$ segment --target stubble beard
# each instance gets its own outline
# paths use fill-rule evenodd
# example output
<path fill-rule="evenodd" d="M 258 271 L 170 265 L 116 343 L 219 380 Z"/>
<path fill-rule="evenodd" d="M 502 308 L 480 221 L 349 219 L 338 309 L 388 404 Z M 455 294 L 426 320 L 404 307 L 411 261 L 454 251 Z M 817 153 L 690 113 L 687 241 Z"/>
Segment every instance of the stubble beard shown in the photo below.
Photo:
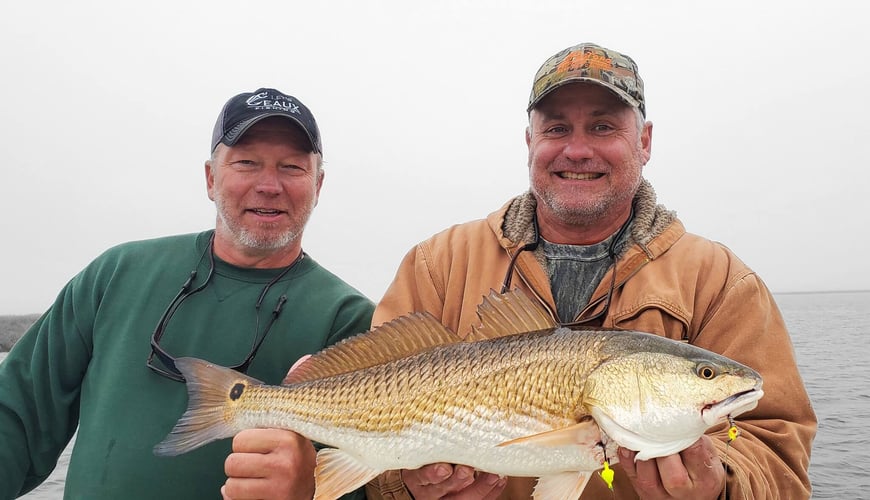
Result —
<path fill-rule="evenodd" d="M 642 149 L 640 145 L 622 165 L 617 165 L 614 169 L 625 169 L 638 172 L 631 188 L 618 191 L 614 195 L 588 201 L 581 204 L 569 202 L 557 192 L 544 186 L 538 186 L 532 181 L 531 191 L 539 201 L 548 207 L 560 220 L 572 225 L 585 226 L 593 224 L 608 215 L 612 207 L 631 202 L 642 181 L 641 170 L 644 164 L 642 157 Z"/>
<path fill-rule="evenodd" d="M 291 215 L 292 226 L 276 235 L 266 224 L 261 232 L 244 225 L 239 218 L 233 216 L 228 209 L 221 196 L 217 193 L 214 200 L 216 206 L 218 222 L 238 245 L 254 250 L 265 251 L 272 251 L 282 249 L 301 238 L 304 228 L 312 213 L 315 205 L 313 202 L 302 211 Z"/>

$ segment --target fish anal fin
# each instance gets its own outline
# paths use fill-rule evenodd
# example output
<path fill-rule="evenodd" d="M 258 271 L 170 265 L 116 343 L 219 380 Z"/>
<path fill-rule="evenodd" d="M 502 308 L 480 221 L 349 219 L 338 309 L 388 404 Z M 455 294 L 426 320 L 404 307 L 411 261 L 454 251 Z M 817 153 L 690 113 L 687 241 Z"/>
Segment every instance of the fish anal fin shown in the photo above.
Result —
<path fill-rule="evenodd" d="M 519 444 L 528 444 L 538 446 L 552 447 L 570 445 L 577 445 L 585 447 L 592 447 L 597 445 L 601 442 L 602 438 L 600 429 L 594 419 L 587 418 L 575 424 L 560 428 L 507 441 L 499 444 L 498 446 L 507 446 Z"/>
<path fill-rule="evenodd" d="M 478 307 L 477 313 L 481 322 L 479 326 L 473 327 L 472 332 L 466 340 L 478 340 L 551 329 L 558 325 L 549 313 L 539 304 L 533 301 L 526 293 L 518 288 L 503 294 L 496 293 L 493 289 Z"/>
<path fill-rule="evenodd" d="M 373 469 L 343 451 L 332 448 L 325 448 L 318 451 L 315 472 L 315 491 L 314 500 L 333 500 L 364 485 L 384 471 Z"/>
<path fill-rule="evenodd" d="M 415 354 L 437 346 L 461 341 L 459 337 L 443 325 L 429 313 L 412 313 L 383 324 L 367 332 L 349 338 L 313 355 L 303 363 L 287 375 L 282 384 L 287 385 L 332 376 L 374 366 Z"/>
<path fill-rule="evenodd" d="M 579 498 L 586 486 L 593 472 L 568 471 L 556 474 L 540 477 L 537 482 L 533 494 L 534 500 L 554 500 L 575 499 Z"/>

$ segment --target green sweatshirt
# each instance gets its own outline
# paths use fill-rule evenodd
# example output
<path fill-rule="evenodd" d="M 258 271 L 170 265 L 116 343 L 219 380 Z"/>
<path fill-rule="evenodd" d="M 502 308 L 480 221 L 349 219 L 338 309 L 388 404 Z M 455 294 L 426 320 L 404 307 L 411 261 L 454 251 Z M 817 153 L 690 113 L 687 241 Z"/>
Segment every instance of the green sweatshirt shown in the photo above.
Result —
<path fill-rule="evenodd" d="M 123 244 L 98 257 L 63 288 L 52 307 L 23 336 L 0 365 L 0 500 L 14 498 L 34 488 L 48 476 L 78 426 L 65 486 L 65 499 L 169 499 L 220 498 L 219 490 L 225 479 L 223 465 L 232 441 L 226 438 L 175 458 L 155 457 L 151 449 L 166 436 L 187 407 L 186 385 L 161 376 L 146 367 L 151 335 L 161 316 L 194 268 L 198 271 L 193 287 L 203 282 L 209 273 L 208 241 L 212 231 Z M 288 299 L 247 373 L 269 384 L 279 384 L 295 359 L 369 328 L 374 305 L 370 300 L 306 256 L 268 290 L 260 309 L 259 332 L 260 336 L 282 294 Z M 174 357 L 195 356 L 226 366 L 239 364 L 250 351 L 255 337 L 255 304 L 265 285 L 282 270 L 242 269 L 216 259 L 214 274 L 206 288 L 183 301 L 169 322 L 160 345 Z"/>

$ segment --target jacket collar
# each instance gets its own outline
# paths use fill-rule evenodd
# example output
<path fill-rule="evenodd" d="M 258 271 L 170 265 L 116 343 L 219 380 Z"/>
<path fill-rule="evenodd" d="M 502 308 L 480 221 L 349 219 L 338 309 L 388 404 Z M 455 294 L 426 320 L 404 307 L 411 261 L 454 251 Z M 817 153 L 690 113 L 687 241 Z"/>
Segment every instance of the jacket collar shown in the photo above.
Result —
<path fill-rule="evenodd" d="M 649 259 L 653 259 L 665 251 L 676 240 L 664 241 L 654 241 L 677 219 L 675 212 L 667 210 L 664 206 L 656 203 L 656 194 L 650 182 L 643 179 L 634 198 L 634 217 L 631 222 L 629 244 L 622 247 L 619 257 L 623 256 L 628 249 L 636 244 Z M 527 191 L 509 201 L 497 211 L 488 217 L 489 224 L 498 236 L 503 246 L 510 251 L 526 243 L 534 241 L 535 235 L 534 218 L 537 202 L 531 192 Z M 543 255 L 540 248 L 534 252 L 538 260 L 543 262 Z"/>
<path fill-rule="evenodd" d="M 612 270 L 604 277 L 585 308 L 577 319 L 582 322 L 584 318 L 594 318 L 609 301 L 605 299 L 610 289 L 605 283 L 613 283 L 615 288 L 619 288 L 632 276 L 648 263 L 664 253 L 685 234 L 685 230 L 675 213 L 656 203 L 656 195 L 650 183 L 644 178 L 634 198 L 634 214 L 627 243 L 620 248 L 615 268 L 616 276 L 611 276 Z M 508 255 L 515 255 L 521 247 L 535 240 L 534 216 L 537 202 L 529 191 L 510 200 L 498 210 L 487 217 L 487 223 Z M 535 251 L 522 253 L 517 256 L 517 271 L 529 287 L 551 308 L 555 307 L 547 274 L 543 271 L 546 267 L 546 262 L 540 245 Z M 540 265 L 534 266 L 535 261 Z"/>

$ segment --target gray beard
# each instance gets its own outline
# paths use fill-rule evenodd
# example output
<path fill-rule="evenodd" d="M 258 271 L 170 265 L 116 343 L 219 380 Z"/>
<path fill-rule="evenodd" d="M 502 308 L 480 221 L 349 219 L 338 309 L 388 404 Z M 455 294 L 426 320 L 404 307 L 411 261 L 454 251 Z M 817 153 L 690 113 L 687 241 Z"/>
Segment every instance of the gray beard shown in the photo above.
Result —
<path fill-rule="evenodd" d="M 277 236 L 262 236 L 237 223 L 227 215 L 222 198 L 216 195 L 215 201 L 218 223 L 223 226 L 238 244 L 254 250 L 267 251 L 279 250 L 301 238 L 306 223 L 309 219 L 314 208 L 314 204 L 307 208 L 301 218 L 302 222 L 298 226 L 292 227 Z"/>

